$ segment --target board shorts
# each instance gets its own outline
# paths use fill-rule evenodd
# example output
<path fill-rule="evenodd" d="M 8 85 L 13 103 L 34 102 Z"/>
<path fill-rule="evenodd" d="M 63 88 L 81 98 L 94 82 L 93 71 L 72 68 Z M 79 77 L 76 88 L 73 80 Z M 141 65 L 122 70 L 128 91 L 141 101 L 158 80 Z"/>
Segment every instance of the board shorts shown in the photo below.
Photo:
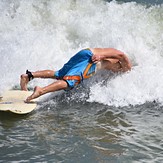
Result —
<path fill-rule="evenodd" d="M 89 78 L 94 74 L 95 74 L 96 67 L 96 63 L 94 63 L 92 62 L 92 58 L 93 54 L 90 49 L 83 49 L 77 53 L 71 58 L 70 59 L 60 70 L 56 71 L 54 75 L 56 79 L 61 80 L 63 80 L 67 82 L 69 88 L 74 88 L 74 86 L 80 83 L 85 79 Z"/>

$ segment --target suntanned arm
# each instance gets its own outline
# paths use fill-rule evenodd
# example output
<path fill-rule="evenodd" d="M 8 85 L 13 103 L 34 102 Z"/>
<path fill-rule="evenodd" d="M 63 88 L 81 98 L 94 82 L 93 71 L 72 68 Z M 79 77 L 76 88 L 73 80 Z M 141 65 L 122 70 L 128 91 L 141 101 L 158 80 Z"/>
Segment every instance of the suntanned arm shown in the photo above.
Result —
<path fill-rule="evenodd" d="M 92 60 L 93 62 L 97 62 L 103 60 L 110 59 L 108 58 L 113 59 L 118 59 L 120 64 L 121 64 L 122 70 L 122 71 L 126 72 L 125 71 L 131 70 L 131 64 L 127 56 L 122 52 L 113 48 L 94 48 L 90 50 L 92 51 L 94 55 L 92 56 Z"/>

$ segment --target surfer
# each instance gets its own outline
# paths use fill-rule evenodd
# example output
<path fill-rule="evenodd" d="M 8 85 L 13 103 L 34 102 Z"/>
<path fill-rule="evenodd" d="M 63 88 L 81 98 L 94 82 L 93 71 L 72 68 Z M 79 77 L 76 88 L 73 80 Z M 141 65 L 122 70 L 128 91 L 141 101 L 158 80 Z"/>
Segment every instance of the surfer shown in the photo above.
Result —
<path fill-rule="evenodd" d="M 31 100 L 36 98 L 47 93 L 56 91 L 63 90 L 70 88 L 71 89 L 75 86 L 82 82 L 83 80 L 91 77 L 97 71 L 101 69 L 112 70 L 110 71 L 117 72 L 125 72 L 131 70 L 131 63 L 127 56 L 122 52 L 116 49 L 110 48 L 90 48 L 88 49 L 84 49 L 80 51 L 71 58 L 70 59 L 61 69 L 57 71 L 51 70 L 45 70 L 41 71 L 31 72 L 27 70 L 26 73 L 21 75 L 20 83 L 21 89 L 27 91 L 27 86 L 28 82 L 35 78 L 46 78 L 57 79 L 56 81 L 51 84 L 47 86 L 43 87 L 35 86 L 33 94 L 26 99 L 26 102 L 30 102 Z"/>

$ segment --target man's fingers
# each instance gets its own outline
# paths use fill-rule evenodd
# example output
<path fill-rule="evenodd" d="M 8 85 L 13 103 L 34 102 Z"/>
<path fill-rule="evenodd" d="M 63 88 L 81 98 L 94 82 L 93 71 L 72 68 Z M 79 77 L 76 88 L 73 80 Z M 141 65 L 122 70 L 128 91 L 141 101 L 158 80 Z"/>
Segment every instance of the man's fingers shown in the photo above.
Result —
<path fill-rule="evenodd" d="M 92 57 L 92 62 L 97 62 L 101 60 L 101 59 L 100 55 L 95 55 L 93 56 Z"/>

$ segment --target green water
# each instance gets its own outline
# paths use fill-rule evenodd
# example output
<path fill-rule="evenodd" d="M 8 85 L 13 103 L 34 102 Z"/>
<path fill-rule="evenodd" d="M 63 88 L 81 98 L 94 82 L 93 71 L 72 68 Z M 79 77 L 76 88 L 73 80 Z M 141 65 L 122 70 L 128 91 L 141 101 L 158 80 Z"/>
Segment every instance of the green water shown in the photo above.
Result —
<path fill-rule="evenodd" d="M 57 103 L 49 102 L 43 105 L 39 105 L 35 111 L 27 115 L 22 116 L 9 113 L 0 112 L 0 162 L 61 162 L 74 163 L 79 162 L 83 163 L 90 162 L 88 163 L 109 162 L 157 162 L 159 163 L 163 161 L 163 140 L 162 142 L 163 134 L 163 112 L 160 106 L 152 103 L 136 107 L 120 108 L 110 107 L 96 103 L 68 102 Z"/>

